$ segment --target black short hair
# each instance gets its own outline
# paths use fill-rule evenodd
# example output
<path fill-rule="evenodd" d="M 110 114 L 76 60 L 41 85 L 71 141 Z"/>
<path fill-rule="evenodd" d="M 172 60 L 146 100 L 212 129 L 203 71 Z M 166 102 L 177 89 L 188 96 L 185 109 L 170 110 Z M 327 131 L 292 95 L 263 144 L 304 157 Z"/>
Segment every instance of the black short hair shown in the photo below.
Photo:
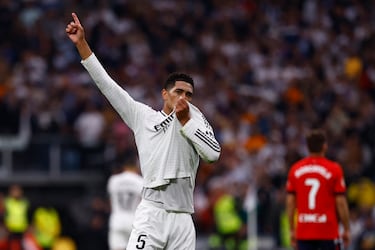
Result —
<path fill-rule="evenodd" d="M 323 151 L 323 147 L 326 142 L 326 136 L 324 132 L 322 130 L 318 129 L 314 129 L 310 131 L 306 137 L 306 139 L 307 147 L 310 153 L 319 153 Z"/>
<path fill-rule="evenodd" d="M 174 87 L 177 80 L 178 81 L 183 81 L 188 83 L 192 85 L 192 86 L 194 90 L 194 83 L 193 78 L 189 75 L 184 73 L 174 72 L 167 77 L 163 87 L 164 89 L 168 90 Z"/>

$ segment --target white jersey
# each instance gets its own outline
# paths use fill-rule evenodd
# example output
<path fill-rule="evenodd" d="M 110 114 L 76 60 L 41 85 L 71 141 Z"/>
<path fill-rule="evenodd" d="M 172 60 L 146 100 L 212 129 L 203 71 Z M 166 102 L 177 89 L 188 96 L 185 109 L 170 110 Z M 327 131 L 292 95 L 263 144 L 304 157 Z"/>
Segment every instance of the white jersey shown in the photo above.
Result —
<path fill-rule="evenodd" d="M 109 76 L 94 54 L 93 54 L 81 62 L 106 98 L 133 132 L 138 150 L 139 160 L 145 188 L 155 188 L 167 185 L 173 179 L 189 179 L 191 185 L 186 185 L 188 188 L 188 194 L 184 193 L 191 201 L 195 184 L 195 180 L 200 158 L 208 162 L 216 161 L 219 157 L 221 149 L 219 144 L 215 138 L 212 128 L 198 108 L 189 103 L 190 119 L 183 127 L 176 117 L 174 112 L 167 114 L 162 111 L 157 111 L 146 105 L 135 100 Z"/>
<path fill-rule="evenodd" d="M 121 230 L 127 230 L 130 232 L 134 217 L 135 211 L 138 205 L 141 200 L 141 193 L 143 186 L 143 178 L 139 175 L 129 171 L 128 171 L 113 175 L 109 179 L 107 185 L 107 190 L 110 197 L 111 211 L 110 219 L 109 223 L 110 229 Z"/>

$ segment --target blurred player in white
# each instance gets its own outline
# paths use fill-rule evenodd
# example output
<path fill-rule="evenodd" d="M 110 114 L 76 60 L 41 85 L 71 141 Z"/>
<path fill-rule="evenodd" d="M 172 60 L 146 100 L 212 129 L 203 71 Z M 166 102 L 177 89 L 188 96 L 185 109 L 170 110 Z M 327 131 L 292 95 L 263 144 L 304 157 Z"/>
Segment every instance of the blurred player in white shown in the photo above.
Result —
<path fill-rule="evenodd" d="M 143 179 L 140 175 L 138 168 L 135 164 L 130 163 L 124 165 L 119 173 L 115 173 L 108 179 L 107 190 L 110 198 L 111 210 L 109 221 L 109 233 L 108 238 L 110 250 L 125 250 L 127 246 L 132 228 L 132 224 L 134 220 L 135 211 L 141 199 L 141 193 L 143 185 Z"/>
<path fill-rule="evenodd" d="M 81 63 L 89 73 L 98 87 L 134 134 L 144 183 L 142 194 L 142 200 L 137 209 L 127 250 L 154 250 L 158 249 L 173 250 L 179 249 L 188 250 L 195 250 L 196 240 L 195 228 L 191 214 L 194 214 L 193 194 L 195 186 L 195 181 L 200 159 L 210 163 L 218 160 L 221 152 L 221 148 L 214 135 L 213 129 L 200 110 L 191 103 L 194 91 L 194 81 L 188 74 L 174 72 L 168 76 L 161 90 L 161 97 L 163 101 L 162 110 L 157 111 L 147 105 L 133 99 L 125 89 L 114 81 L 105 70 L 89 46 L 85 38 L 84 30 L 76 14 L 72 13 L 73 20 L 66 26 L 66 34 L 75 45 L 82 59 Z"/>

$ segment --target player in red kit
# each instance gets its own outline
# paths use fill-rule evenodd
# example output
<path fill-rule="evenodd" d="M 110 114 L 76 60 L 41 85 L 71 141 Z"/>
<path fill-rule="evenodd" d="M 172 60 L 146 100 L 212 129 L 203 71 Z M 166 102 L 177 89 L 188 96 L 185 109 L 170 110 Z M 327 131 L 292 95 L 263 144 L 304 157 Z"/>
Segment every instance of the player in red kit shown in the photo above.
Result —
<path fill-rule="evenodd" d="M 306 139 L 309 155 L 295 163 L 293 165 L 289 171 L 286 188 L 288 193 L 286 201 L 287 211 L 290 226 L 292 245 L 299 250 L 343 250 L 340 237 L 346 246 L 350 243 L 349 220 L 349 210 L 345 194 L 346 188 L 342 169 L 339 164 L 326 158 L 327 144 L 325 134 L 320 130 L 313 130 L 307 135 Z M 339 223 L 341 223 L 344 230 L 342 235 L 339 235 Z"/>

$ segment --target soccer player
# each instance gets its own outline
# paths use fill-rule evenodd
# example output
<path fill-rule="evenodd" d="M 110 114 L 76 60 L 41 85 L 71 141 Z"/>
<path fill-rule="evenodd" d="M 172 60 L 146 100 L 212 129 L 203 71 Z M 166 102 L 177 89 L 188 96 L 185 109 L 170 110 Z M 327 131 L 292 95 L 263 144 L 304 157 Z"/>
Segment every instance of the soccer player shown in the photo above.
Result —
<path fill-rule="evenodd" d="M 327 144 L 324 132 L 320 130 L 312 130 L 306 137 L 306 141 L 309 155 L 293 164 L 288 174 L 288 178 L 286 186 L 287 191 L 286 206 L 290 226 L 292 245 L 299 250 L 338 250 L 342 249 L 341 240 L 347 246 L 350 241 L 349 216 L 349 210 L 345 194 L 346 188 L 341 166 L 337 163 L 326 158 Z M 343 233 L 340 237 L 339 230 L 339 224 L 341 221 L 343 228 Z"/>
<path fill-rule="evenodd" d="M 111 210 L 109 221 L 109 244 L 110 250 L 122 250 L 126 249 L 132 228 L 132 225 L 136 208 L 141 200 L 141 193 L 143 185 L 143 179 L 140 175 L 138 168 L 135 164 L 130 163 L 123 166 L 121 172 L 113 174 L 109 179 L 107 185 L 107 190 L 110 198 Z"/>
<path fill-rule="evenodd" d="M 191 104 L 194 88 L 194 81 L 189 75 L 181 73 L 173 73 L 169 75 L 161 91 L 161 96 L 164 102 L 162 110 L 158 111 L 134 99 L 110 77 L 91 50 L 85 38 L 84 30 L 76 14 L 72 13 L 73 20 L 66 27 L 66 32 L 68 36 L 75 45 L 82 59 L 82 63 L 98 87 L 121 117 L 133 132 L 138 151 L 141 172 L 144 179 L 144 186 L 142 192 L 142 200 L 137 208 L 133 228 L 128 245 L 127 250 L 152 249 L 180 249 L 191 250 L 195 249 L 196 240 L 195 229 L 191 214 L 194 212 L 193 201 L 193 193 L 195 185 L 195 180 L 200 158 L 207 162 L 215 162 L 220 156 L 221 148 L 214 135 L 212 128 L 198 108 Z"/>

